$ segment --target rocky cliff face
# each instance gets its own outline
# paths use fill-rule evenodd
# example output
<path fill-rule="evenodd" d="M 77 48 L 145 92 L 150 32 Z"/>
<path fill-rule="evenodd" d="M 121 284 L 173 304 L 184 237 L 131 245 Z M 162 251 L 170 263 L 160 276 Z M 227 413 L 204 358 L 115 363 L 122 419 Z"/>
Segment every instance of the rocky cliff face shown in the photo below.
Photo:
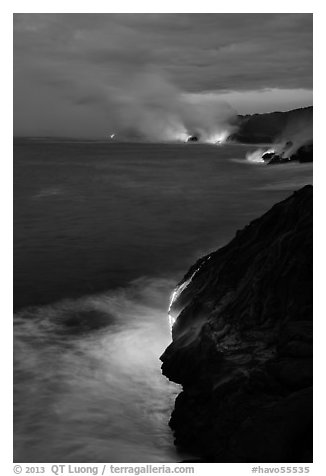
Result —
<path fill-rule="evenodd" d="M 170 379 L 182 385 L 183 389 L 176 400 L 170 423 L 175 435 L 176 445 L 199 455 L 204 461 L 245 462 L 312 462 L 312 248 L 312 186 L 306 186 L 239 231 L 228 245 L 200 259 L 189 271 L 177 289 L 170 309 L 171 319 L 176 318 L 172 332 L 172 342 L 161 357 L 163 373 Z"/>
<path fill-rule="evenodd" d="M 237 132 L 230 135 L 229 140 L 237 142 L 253 144 L 258 143 L 272 143 L 281 139 L 288 140 L 298 132 L 302 132 L 310 127 L 312 133 L 313 113 L 313 108 L 311 107 L 302 108 L 284 112 L 275 112 L 263 114 L 257 114 L 241 116 L 237 116 L 234 124 L 237 128 Z"/>
<path fill-rule="evenodd" d="M 291 155 L 287 156 L 286 149 L 277 153 L 275 152 L 268 152 L 262 155 L 262 159 L 269 165 L 287 163 L 292 161 L 296 161 L 301 163 L 312 162 L 313 160 L 313 142 L 308 142 L 300 147 Z"/>

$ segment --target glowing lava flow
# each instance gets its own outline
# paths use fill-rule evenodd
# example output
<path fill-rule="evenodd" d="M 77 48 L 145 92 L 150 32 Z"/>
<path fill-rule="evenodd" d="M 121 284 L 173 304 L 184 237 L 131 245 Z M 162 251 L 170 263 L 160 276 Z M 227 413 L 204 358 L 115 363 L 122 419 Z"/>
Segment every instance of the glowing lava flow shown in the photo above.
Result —
<path fill-rule="evenodd" d="M 189 279 L 180 285 L 181 286 L 176 287 L 171 296 L 170 301 L 168 312 L 169 324 L 171 333 L 174 324 L 176 320 L 176 317 L 172 316 L 171 311 L 172 313 L 172 307 L 174 303 L 183 291 L 188 285 L 191 281 L 194 275 L 197 271 L 189 278 Z"/>
<path fill-rule="evenodd" d="M 190 277 L 189 279 L 184 282 L 179 286 L 176 287 L 171 295 L 168 311 L 169 326 L 170 328 L 171 333 L 172 333 L 172 329 L 176 319 L 177 318 L 172 315 L 172 307 L 174 303 L 185 289 L 186 289 L 194 277 L 202 266 L 207 263 L 207 262 L 211 257 L 212 256 L 208 256 L 203 262 L 194 272 Z"/>

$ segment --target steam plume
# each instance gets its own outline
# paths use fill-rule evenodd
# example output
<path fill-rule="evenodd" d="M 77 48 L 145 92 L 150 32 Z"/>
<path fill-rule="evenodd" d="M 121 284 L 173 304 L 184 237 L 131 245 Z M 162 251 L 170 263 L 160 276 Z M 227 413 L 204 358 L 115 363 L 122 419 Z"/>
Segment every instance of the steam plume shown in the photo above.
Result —
<path fill-rule="evenodd" d="M 217 99 L 200 95 L 191 95 L 181 91 L 165 77 L 154 72 L 147 72 L 138 75 L 131 80 L 115 87 L 114 94 L 110 94 L 111 110 L 114 109 L 114 126 L 120 138 L 136 137 L 152 141 L 186 141 L 190 135 L 197 134 L 202 142 L 214 142 L 223 141 L 230 133 L 232 129 L 229 121 L 237 114 L 228 104 Z"/>
<path fill-rule="evenodd" d="M 313 126 L 312 115 L 310 116 L 305 116 L 301 118 L 291 121 L 284 129 L 276 147 L 275 148 L 276 153 L 282 153 L 284 158 L 289 158 L 302 146 L 313 141 Z"/>
<path fill-rule="evenodd" d="M 263 157 L 266 154 L 272 154 L 281 159 L 291 159 L 302 146 L 310 146 L 313 142 L 313 125 L 312 108 L 307 108 L 296 111 L 291 111 L 292 115 L 284 126 L 282 131 L 271 146 L 267 149 L 259 149 L 246 155 L 247 160 L 254 162 L 266 163 Z"/>

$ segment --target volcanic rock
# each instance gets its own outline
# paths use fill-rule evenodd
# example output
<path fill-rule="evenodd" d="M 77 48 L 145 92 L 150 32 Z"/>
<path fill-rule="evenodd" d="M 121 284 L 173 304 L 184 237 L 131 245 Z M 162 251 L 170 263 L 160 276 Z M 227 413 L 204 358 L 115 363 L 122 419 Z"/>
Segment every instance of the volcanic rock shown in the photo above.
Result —
<path fill-rule="evenodd" d="M 309 162 L 313 161 L 313 142 L 308 142 L 297 149 L 295 153 L 294 153 L 287 157 L 286 151 L 289 143 L 286 144 L 283 151 L 278 154 L 274 152 L 267 152 L 262 155 L 262 159 L 269 165 L 286 163 L 294 161 L 297 161 L 301 163 Z"/>
<path fill-rule="evenodd" d="M 232 123 L 237 130 L 229 136 L 228 140 L 232 142 L 236 142 L 252 144 L 265 143 L 272 143 L 276 142 L 281 138 L 286 139 L 288 132 L 293 132 L 302 130 L 303 126 L 307 127 L 312 127 L 313 117 L 313 106 L 283 112 L 277 111 L 277 112 L 239 116 Z"/>
<path fill-rule="evenodd" d="M 311 142 L 302 146 L 291 156 L 291 160 L 295 160 L 301 162 L 301 163 L 306 162 L 312 162 L 313 160 L 313 143 Z"/>
<path fill-rule="evenodd" d="M 312 190 L 312 186 L 306 186 L 272 208 L 264 215 L 241 230 L 229 244 L 197 261 L 180 283 L 170 310 L 171 315 L 177 317 L 172 330 L 172 342 L 161 357 L 163 374 L 184 387 L 176 400 L 170 423 L 178 447 L 198 456 L 202 461 L 225 462 L 312 462 Z"/>
<path fill-rule="evenodd" d="M 187 142 L 198 142 L 199 139 L 197 135 L 194 135 L 190 136 L 187 140 Z"/>

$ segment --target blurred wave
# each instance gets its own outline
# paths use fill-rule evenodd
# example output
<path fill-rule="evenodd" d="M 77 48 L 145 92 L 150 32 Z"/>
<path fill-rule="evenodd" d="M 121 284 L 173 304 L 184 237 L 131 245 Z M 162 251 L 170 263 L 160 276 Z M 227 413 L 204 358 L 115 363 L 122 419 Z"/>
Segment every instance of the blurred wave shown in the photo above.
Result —
<path fill-rule="evenodd" d="M 165 306 L 174 283 L 167 280 L 151 280 L 147 278 L 135 281 L 128 288 L 74 300 L 67 300 L 51 305 L 26 309 L 15 315 L 14 349 L 15 379 L 14 393 L 15 403 L 15 433 L 14 460 L 20 462 L 106 462 L 178 461 L 167 422 L 178 387 L 169 382 L 161 375 L 158 357 L 170 341 L 170 333 Z"/>
<path fill-rule="evenodd" d="M 175 451 L 168 423 L 177 389 L 161 375 L 159 357 L 170 341 L 168 310 L 171 294 L 187 269 L 200 257 L 224 244 L 234 236 L 236 230 L 246 225 L 296 188 L 312 181 L 312 164 L 289 164 L 266 168 L 245 158 L 254 147 L 228 144 L 217 147 L 204 145 L 123 144 L 98 142 L 22 141 L 14 145 L 14 304 L 17 311 L 14 317 L 14 456 L 15 462 L 166 462 L 183 460 Z"/>

